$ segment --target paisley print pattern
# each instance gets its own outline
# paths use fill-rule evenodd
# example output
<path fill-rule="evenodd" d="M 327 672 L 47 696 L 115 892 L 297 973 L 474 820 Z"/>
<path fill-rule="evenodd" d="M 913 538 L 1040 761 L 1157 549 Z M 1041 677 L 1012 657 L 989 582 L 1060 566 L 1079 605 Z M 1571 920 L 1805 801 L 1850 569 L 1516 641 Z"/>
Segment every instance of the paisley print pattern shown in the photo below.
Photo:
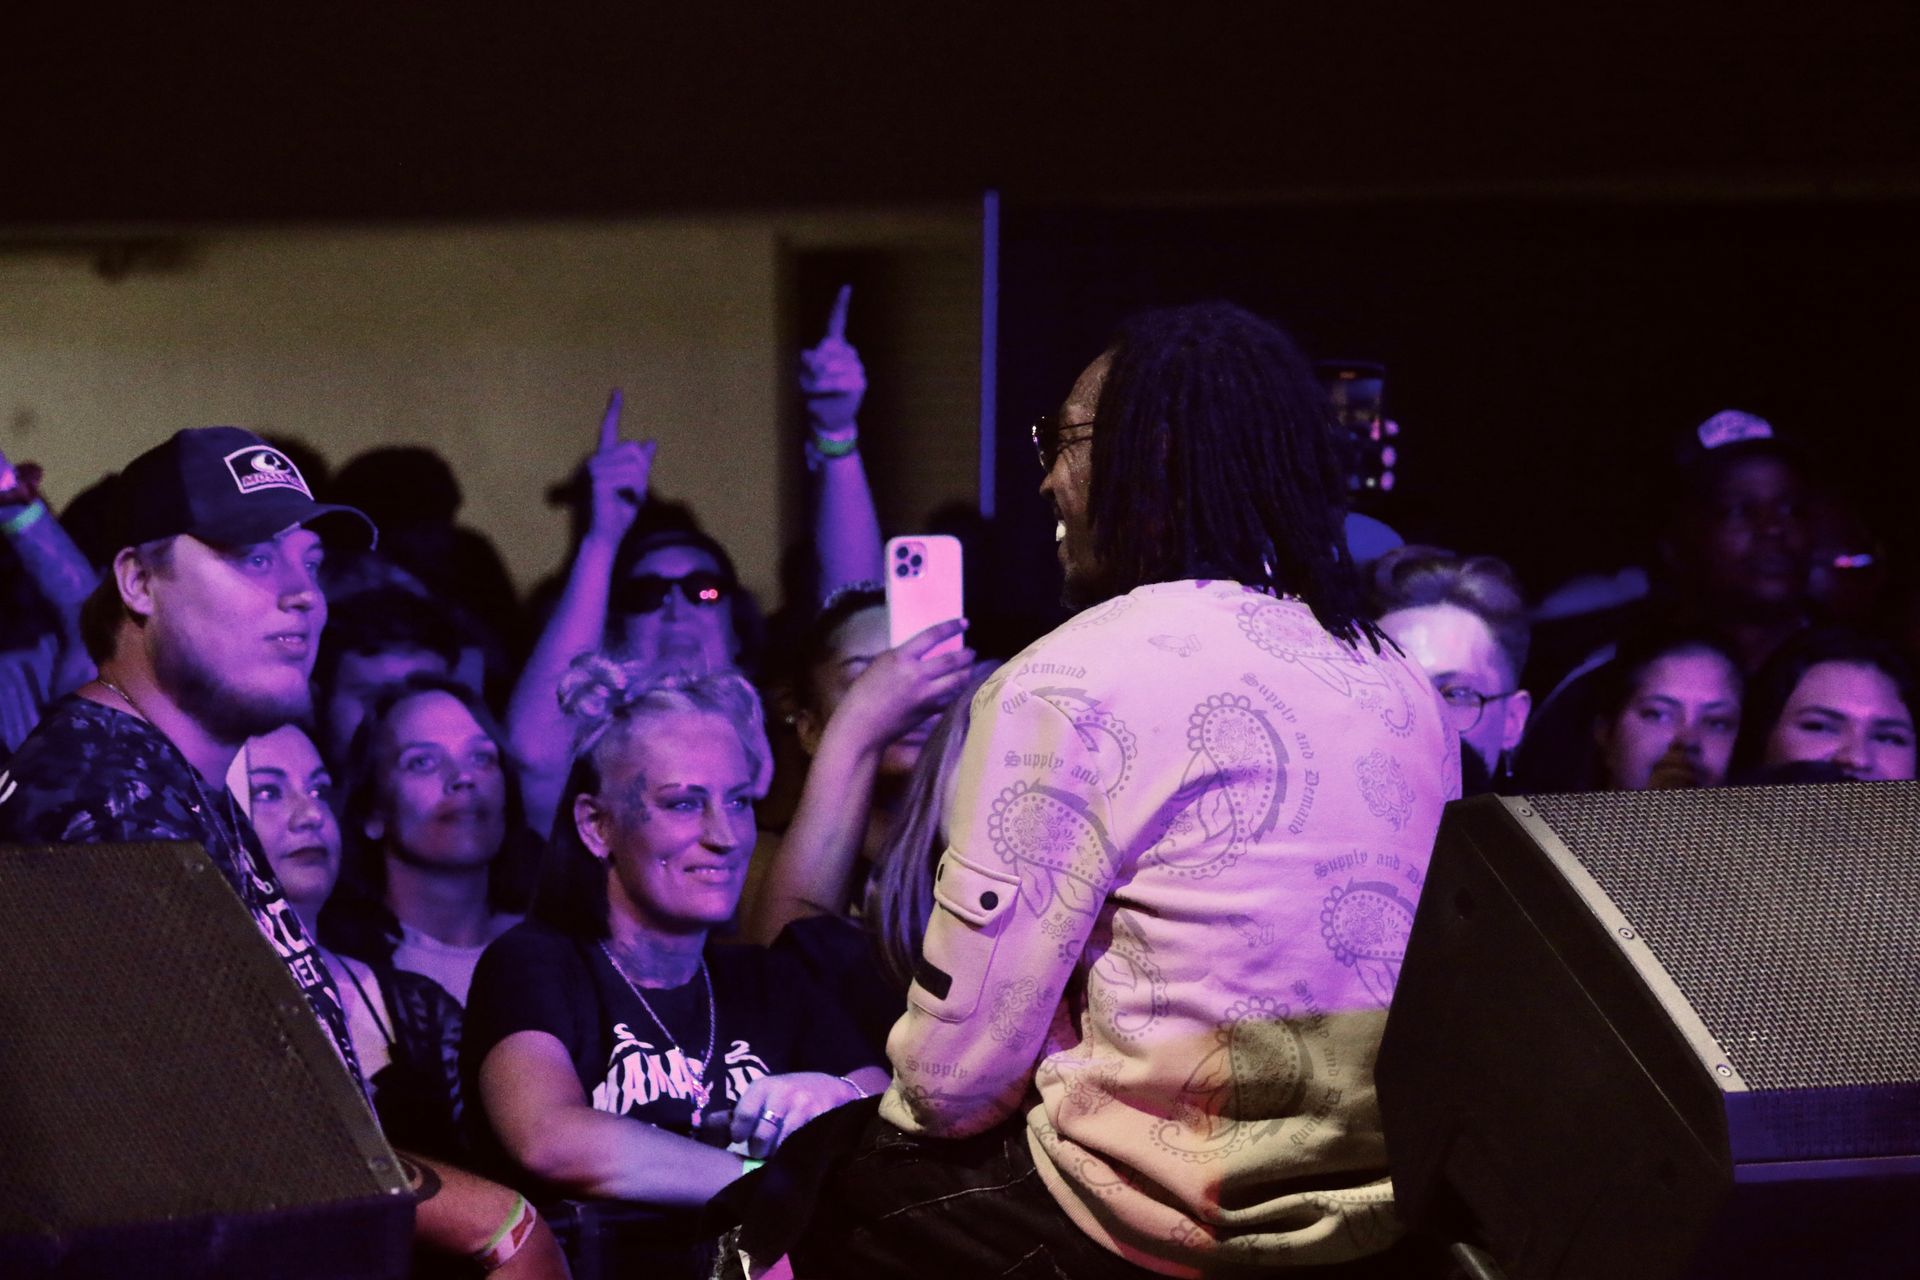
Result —
<path fill-rule="evenodd" d="M 1227 917 L 1227 924 L 1233 928 L 1240 939 L 1248 948 L 1256 950 L 1273 945 L 1276 931 L 1271 923 L 1263 923 L 1244 913 L 1235 913 Z"/>
<path fill-rule="evenodd" d="M 1083 1148 L 1064 1144 L 1056 1127 L 1037 1112 L 1029 1121 L 1030 1129 L 1056 1166 L 1070 1169 L 1079 1184 L 1103 1199 L 1110 1199 L 1134 1185 L 1124 1172 Z M 1036 1074 L 1036 1082 L 1042 1081 L 1051 1064 L 1045 1062 Z"/>
<path fill-rule="evenodd" d="M 1366 989 L 1383 1008 L 1389 1005 L 1412 928 L 1415 907 L 1394 884 L 1381 881 L 1351 881 L 1335 888 L 1326 896 L 1320 917 L 1323 939 L 1339 962 L 1355 969 Z"/>
<path fill-rule="evenodd" d="M 1152 947 L 1122 910 L 1113 916 L 1109 946 L 1092 963 L 1087 995 L 1090 1008 L 1118 1040 L 1136 1041 L 1166 1014 L 1168 1008 L 1167 983 L 1162 967 L 1154 957 Z"/>
<path fill-rule="evenodd" d="M 1103 899 L 1104 887 L 1117 868 L 1118 856 L 1103 827 L 1078 795 L 1050 786 L 1020 782 L 1000 792 L 988 816 L 988 840 L 997 857 L 1020 875 L 1022 899 L 1034 916 L 1044 916 L 1057 904 L 1074 913 L 1092 913 Z"/>
<path fill-rule="evenodd" d="M 1383 724 L 1398 738 L 1412 733 L 1415 713 L 1413 700 L 1394 663 L 1372 662 L 1322 629 L 1312 617 L 1296 607 L 1272 601 L 1254 600 L 1242 605 L 1237 620 L 1242 634 L 1265 654 L 1299 666 L 1322 683 L 1379 715 Z"/>
<path fill-rule="evenodd" d="M 1126 723 L 1106 709 L 1102 701 L 1081 688 L 1044 687 L 1033 689 L 1034 695 L 1047 701 L 1071 721 L 1076 735 L 1091 757 L 1091 766 L 1098 774 L 1102 789 L 1110 798 L 1120 793 L 1130 779 L 1139 752 L 1136 737 Z"/>
<path fill-rule="evenodd" d="M 1023 1027 L 1022 1021 L 1031 1010 L 1038 999 L 1038 983 L 1029 977 L 1001 982 L 995 991 L 989 1014 L 989 1033 L 994 1040 L 1011 1048 L 1020 1048 L 1032 1038 L 1032 1033 Z"/>
<path fill-rule="evenodd" d="M 1064 632 L 1075 632 L 1111 623 L 1124 616 L 1136 606 L 1137 601 L 1129 596 L 1120 596 L 1084 610 L 1066 623 L 1060 630 Z"/>
<path fill-rule="evenodd" d="M 1400 831 L 1410 815 L 1415 797 L 1398 759 L 1376 749 L 1356 762 L 1356 779 L 1362 798 L 1371 814 L 1386 821 L 1394 831 Z"/>
<path fill-rule="evenodd" d="M 1112 1101 L 1112 1090 L 1120 1075 L 1123 1062 L 1115 1057 L 1082 1051 L 1057 1054 L 1046 1059 L 1036 1072 L 1036 1083 L 1042 1085 L 1057 1081 L 1065 1085 L 1065 1094 L 1059 1111 L 1063 1118 L 1095 1114 Z"/>
<path fill-rule="evenodd" d="M 977 868 L 1016 873 L 1020 899 L 983 920 L 971 969 L 972 1013 L 951 1020 L 916 1005 L 892 1031 L 896 1078 L 880 1114 L 901 1127 L 941 1136 L 1024 1127 L 1049 1186 L 1078 1222 L 1090 1213 L 1130 1247 L 1184 1275 L 1329 1264 L 1366 1252 L 1352 1237 L 1373 1209 L 1351 1184 L 1377 1162 L 1382 1140 L 1371 1075 L 1383 1005 L 1391 997 L 1445 792 L 1446 722 L 1427 678 L 1392 651 L 1340 642 L 1303 605 L 1223 581 L 1153 583 L 1087 612 L 1022 652 L 980 701 L 948 808 L 951 848 Z"/>
<path fill-rule="evenodd" d="M 1201 1060 L 1173 1101 L 1173 1118 L 1157 1125 L 1152 1136 L 1156 1144 L 1190 1162 L 1215 1161 L 1235 1151 L 1264 1123 L 1294 1111 L 1312 1075 L 1311 1059 L 1299 1034 L 1289 1021 L 1290 1006 L 1269 998 L 1257 997 L 1230 1005 L 1216 1031 L 1214 1047 Z"/>
<path fill-rule="evenodd" d="M 1199 823 L 1204 838 L 1188 845 L 1164 837 L 1151 855 L 1160 864 L 1190 876 L 1214 876 L 1236 864 L 1250 843 L 1267 835 L 1277 826 L 1288 789 L 1289 752 L 1265 713 L 1255 708 L 1248 697 L 1229 693 L 1211 696 L 1189 715 L 1187 745 L 1191 753 L 1179 794 L 1191 798 L 1169 829 L 1169 837 L 1192 830 L 1181 819 Z"/>

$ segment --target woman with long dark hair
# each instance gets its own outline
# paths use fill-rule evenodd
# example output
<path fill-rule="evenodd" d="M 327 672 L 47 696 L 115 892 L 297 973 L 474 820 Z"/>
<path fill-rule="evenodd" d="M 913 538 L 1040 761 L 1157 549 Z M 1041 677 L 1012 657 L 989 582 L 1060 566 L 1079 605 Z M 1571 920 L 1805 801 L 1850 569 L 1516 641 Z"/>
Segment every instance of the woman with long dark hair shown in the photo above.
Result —
<path fill-rule="evenodd" d="M 1912 780 L 1916 775 L 1916 715 L 1920 707 L 1913 670 L 1893 647 L 1872 636 L 1840 627 L 1806 632 L 1781 646 L 1754 680 L 1735 760 L 1742 777 L 1753 779 L 1790 766 L 1825 764 L 1845 778 L 1856 780 Z"/>
<path fill-rule="evenodd" d="M 342 824 L 347 848 L 342 893 L 330 904 L 324 925 L 343 950 L 369 960 L 390 958 L 396 967 L 428 976 L 463 1004 L 474 967 L 486 945 L 523 919 L 539 854 L 538 843 L 526 829 L 513 767 L 501 732 L 476 694 L 459 682 L 418 674 L 384 691 L 373 703 L 350 748 Z"/>
<path fill-rule="evenodd" d="M 807 760 L 804 785 L 790 825 L 776 838 L 766 838 L 743 904 L 743 937 L 769 944 L 791 923 L 821 914 L 839 916 L 860 900 L 865 872 L 877 863 L 882 842 L 898 810 L 907 779 L 942 712 L 969 682 L 974 652 L 957 641 L 965 623 L 956 618 L 935 625 L 895 646 L 889 644 L 886 598 L 879 589 L 855 589 L 833 599 L 803 633 L 777 693 Z"/>
<path fill-rule="evenodd" d="M 396 1146 L 455 1159 L 462 1153 L 457 1055 L 461 1022 L 459 1005 L 432 980 L 395 967 L 386 956 L 368 961 L 337 951 L 321 936 L 320 951 L 338 983 L 354 1049 L 369 1082 L 383 1130 Z M 313 741 L 300 726 L 291 724 L 246 742 L 235 766 L 249 819 L 293 909 L 318 937 L 318 922 L 339 878 L 343 841 L 333 809 L 333 784 Z"/>

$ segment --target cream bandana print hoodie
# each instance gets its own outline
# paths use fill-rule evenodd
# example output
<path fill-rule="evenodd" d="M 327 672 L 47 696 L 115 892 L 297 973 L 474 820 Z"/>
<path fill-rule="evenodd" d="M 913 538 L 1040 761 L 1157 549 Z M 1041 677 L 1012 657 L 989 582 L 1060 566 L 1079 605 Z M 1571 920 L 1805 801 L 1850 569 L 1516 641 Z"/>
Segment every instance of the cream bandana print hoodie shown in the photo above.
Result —
<path fill-rule="evenodd" d="M 1387 645 L 1350 647 L 1323 630 L 1307 607 L 1227 582 L 1154 583 L 1089 610 L 1015 657 L 979 691 L 947 818 L 949 845 L 938 867 L 935 910 L 907 1010 L 888 1041 L 895 1077 L 881 1114 L 906 1130 L 938 1136 L 969 1136 L 1024 1110 L 1030 1147 L 1048 1189 L 1083 1231 L 1119 1254 L 1166 1275 L 1193 1276 L 1228 1266 L 1324 1265 L 1382 1250 L 1398 1236 L 1371 1070 L 1444 801 L 1458 794 L 1458 745 L 1426 676 Z"/>

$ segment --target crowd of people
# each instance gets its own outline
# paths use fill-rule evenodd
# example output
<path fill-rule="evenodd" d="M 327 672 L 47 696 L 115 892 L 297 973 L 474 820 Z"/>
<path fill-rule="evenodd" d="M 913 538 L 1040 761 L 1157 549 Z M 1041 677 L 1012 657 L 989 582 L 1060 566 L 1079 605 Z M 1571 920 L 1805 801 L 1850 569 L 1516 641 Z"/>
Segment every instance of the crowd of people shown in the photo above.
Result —
<path fill-rule="evenodd" d="M 705 1274 L 722 1248 L 751 1274 L 1197 1275 L 1266 1264 L 1349 1278 L 1434 1273 L 1395 1220 L 1370 1069 L 1443 804 L 1462 794 L 1915 778 L 1913 643 L 1879 546 L 1848 531 L 1843 499 L 1802 448 L 1761 418 L 1729 410 L 1688 431 L 1669 469 L 1656 562 L 1622 575 L 1527 590 L 1499 558 L 1416 542 L 1349 550 L 1344 441 L 1313 368 L 1282 331 L 1225 303 L 1147 312 L 1127 322 L 1034 431 L 1071 615 L 1018 653 L 976 654 L 959 618 L 891 643 L 879 527 L 857 443 L 865 372 L 846 336 L 847 292 L 800 368 L 813 506 L 810 582 L 769 616 L 751 596 L 715 531 L 649 490 L 654 445 L 626 437 L 615 391 L 576 481 L 569 562 L 522 605 L 487 540 L 457 524 L 458 482 L 429 450 L 383 449 L 333 472 L 307 447 L 224 426 L 181 431 L 53 515 L 36 468 L 0 463 L 8 600 L 0 675 L 0 841 L 39 844 L 184 838 L 202 844 L 287 966 L 418 1183 L 422 1257 L 516 1275 L 565 1275 L 569 1261 L 541 1215 L 564 1201 L 632 1201 L 677 1221 L 685 1274 Z"/>

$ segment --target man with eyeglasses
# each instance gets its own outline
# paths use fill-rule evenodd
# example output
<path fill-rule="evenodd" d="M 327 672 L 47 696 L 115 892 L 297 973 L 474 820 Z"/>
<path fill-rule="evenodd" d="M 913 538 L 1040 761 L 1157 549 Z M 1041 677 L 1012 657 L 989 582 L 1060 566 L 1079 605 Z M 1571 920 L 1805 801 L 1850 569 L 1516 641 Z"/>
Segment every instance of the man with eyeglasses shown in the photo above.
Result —
<path fill-rule="evenodd" d="M 1510 775 L 1509 759 L 1524 734 L 1531 708 L 1531 694 L 1519 686 L 1530 639 L 1530 620 L 1517 580 L 1506 563 L 1489 556 L 1465 557 L 1433 547 L 1408 545 L 1376 560 L 1369 573 L 1370 601 L 1377 624 L 1431 677 L 1463 746 L 1463 788 L 1467 794 L 1498 789 Z"/>
<path fill-rule="evenodd" d="M 1403 1274 L 1371 1067 L 1444 801 L 1457 792 L 1457 742 L 1428 679 L 1367 621 L 1361 585 L 1341 536 L 1346 477 L 1323 390 L 1290 339 L 1262 319 L 1219 303 L 1143 313 L 1079 376 L 1058 413 L 1035 427 L 1068 600 L 1083 611 L 1007 663 L 981 687 L 945 808 L 944 845 L 907 1011 L 887 1040 L 895 1079 L 855 1149 L 825 1184 L 809 1234 L 790 1250 L 796 1276 L 1065 1275 L 1112 1278 L 1286 1269 L 1350 1280 Z"/>

